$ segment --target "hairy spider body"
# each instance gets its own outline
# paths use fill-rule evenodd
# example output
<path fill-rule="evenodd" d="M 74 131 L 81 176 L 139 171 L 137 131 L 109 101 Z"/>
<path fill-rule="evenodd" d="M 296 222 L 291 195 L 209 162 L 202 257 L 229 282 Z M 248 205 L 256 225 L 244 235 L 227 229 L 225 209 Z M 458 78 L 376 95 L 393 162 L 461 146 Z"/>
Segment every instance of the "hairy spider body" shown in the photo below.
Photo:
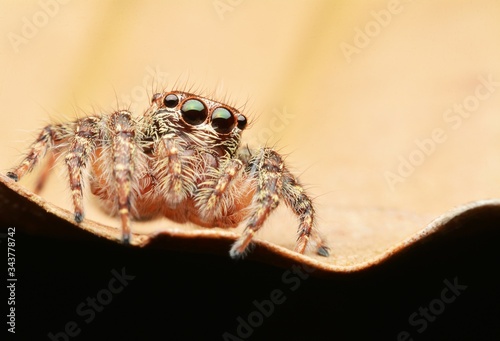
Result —
<path fill-rule="evenodd" d="M 248 147 L 240 148 L 241 134 L 247 123 L 246 117 L 234 108 L 207 98 L 181 91 L 173 91 L 154 95 L 150 106 L 140 118 L 134 118 L 130 112 L 124 110 L 105 115 L 85 117 L 72 122 L 45 126 L 22 162 L 6 175 L 17 181 L 34 168 L 47 152 L 53 161 L 56 156 L 62 155 L 67 167 L 70 187 L 74 208 L 74 219 L 78 224 L 84 219 L 83 188 L 85 178 L 89 178 L 91 192 L 98 197 L 109 214 L 119 216 L 121 221 L 123 241 L 128 244 L 131 235 L 130 228 L 131 220 L 150 219 L 159 216 L 164 216 L 176 222 L 191 222 L 204 227 L 235 227 L 246 221 L 246 227 L 242 235 L 231 248 L 230 255 L 235 258 L 243 255 L 255 234 L 282 199 L 299 219 L 298 237 L 295 251 L 304 253 L 310 239 L 314 241 L 319 255 L 328 256 L 328 251 L 314 225 L 315 212 L 312 202 L 298 181 L 287 169 L 281 155 L 268 147 L 250 151 Z"/>

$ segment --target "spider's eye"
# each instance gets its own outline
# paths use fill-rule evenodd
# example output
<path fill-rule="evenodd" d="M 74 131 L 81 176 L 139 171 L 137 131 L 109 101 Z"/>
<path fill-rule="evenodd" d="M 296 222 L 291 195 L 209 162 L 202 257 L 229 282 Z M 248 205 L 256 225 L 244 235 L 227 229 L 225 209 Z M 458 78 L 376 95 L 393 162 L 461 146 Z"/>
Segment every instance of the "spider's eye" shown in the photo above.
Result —
<path fill-rule="evenodd" d="M 193 125 L 198 125 L 202 123 L 206 120 L 207 116 L 207 109 L 204 104 L 200 101 L 196 99 L 190 99 L 185 101 L 181 108 L 181 113 L 183 118 L 186 123 Z"/>
<path fill-rule="evenodd" d="M 162 97 L 162 94 L 160 93 L 156 93 L 152 96 L 151 103 L 153 103 Z"/>
<path fill-rule="evenodd" d="M 166 96 L 163 101 L 165 106 L 169 108 L 173 108 L 177 106 L 179 102 L 179 98 L 174 94 L 170 94 Z"/>
<path fill-rule="evenodd" d="M 247 123 L 247 120 L 245 116 L 243 115 L 239 115 L 237 119 L 237 127 L 241 130 L 242 130 L 246 127 Z"/>
<path fill-rule="evenodd" d="M 234 126 L 235 120 L 232 114 L 229 110 L 225 108 L 219 107 L 213 111 L 211 118 L 212 126 L 216 132 L 223 134 L 227 134 L 232 130 Z"/>

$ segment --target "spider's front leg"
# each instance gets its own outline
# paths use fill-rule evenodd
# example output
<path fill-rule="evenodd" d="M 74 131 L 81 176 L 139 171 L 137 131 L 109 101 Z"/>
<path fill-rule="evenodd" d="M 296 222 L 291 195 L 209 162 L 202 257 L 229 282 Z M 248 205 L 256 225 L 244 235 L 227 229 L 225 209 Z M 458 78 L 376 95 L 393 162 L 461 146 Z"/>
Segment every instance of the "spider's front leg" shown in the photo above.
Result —
<path fill-rule="evenodd" d="M 93 153 L 95 149 L 97 136 L 99 135 L 98 128 L 98 123 L 100 119 L 97 117 L 87 117 L 76 122 L 76 126 L 72 138 L 70 138 L 70 143 L 68 151 L 65 157 L 65 162 L 68 169 L 70 188 L 72 196 L 74 208 L 74 218 L 77 223 L 82 222 L 84 217 L 83 194 L 83 171 L 87 166 L 89 158 Z"/>
<path fill-rule="evenodd" d="M 311 199 L 306 195 L 304 190 L 295 178 L 287 169 L 281 156 L 275 151 L 269 148 L 263 148 L 253 157 L 249 161 L 247 169 L 248 175 L 256 180 L 256 190 L 252 204 L 252 211 L 248 220 L 247 225 L 242 235 L 235 243 L 232 247 L 230 253 L 231 257 L 237 258 L 242 256 L 250 243 L 254 235 L 261 227 L 270 214 L 279 204 L 281 197 L 299 218 L 299 233 L 295 250 L 300 253 L 304 253 L 311 235 L 318 243 L 318 254 L 324 256 L 328 256 L 328 249 L 324 244 L 314 228 L 314 222 L 315 212 Z"/>
<path fill-rule="evenodd" d="M 207 179 L 200 185 L 197 193 L 195 199 L 200 215 L 205 222 L 209 222 L 213 225 L 224 227 L 231 226 L 236 226 L 239 222 L 237 215 L 234 211 L 235 207 L 239 207 L 238 194 L 243 192 L 244 190 L 240 180 L 243 166 L 243 162 L 238 159 L 232 159 L 228 158 L 223 161 L 219 169 L 210 169 L 207 175 Z M 232 220 L 236 220 L 235 224 Z"/>
<path fill-rule="evenodd" d="M 120 111 L 112 114 L 109 121 L 109 129 L 111 134 L 112 154 L 113 179 L 116 186 L 116 191 L 118 210 L 118 214 L 121 218 L 122 232 L 122 241 L 126 244 L 130 243 L 131 233 L 130 229 L 131 213 L 131 205 L 133 189 L 138 183 L 137 171 L 134 160 L 137 153 L 137 127 L 131 116 L 130 112 L 126 111 Z"/>

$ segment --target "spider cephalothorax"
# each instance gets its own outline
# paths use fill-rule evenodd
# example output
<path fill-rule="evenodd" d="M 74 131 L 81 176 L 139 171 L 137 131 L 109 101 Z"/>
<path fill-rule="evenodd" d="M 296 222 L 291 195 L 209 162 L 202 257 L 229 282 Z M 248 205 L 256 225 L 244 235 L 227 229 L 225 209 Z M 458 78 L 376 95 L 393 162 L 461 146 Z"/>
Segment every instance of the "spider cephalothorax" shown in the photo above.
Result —
<path fill-rule="evenodd" d="M 327 256 L 328 252 L 314 226 L 314 208 L 312 202 L 296 178 L 288 171 L 281 155 L 269 148 L 251 150 L 240 145 L 241 135 L 247 124 L 247 118 L 234 108 L 207 98 L 181 91 L 172 91 L 154 95 L 150 106 L 141 117 L 135 119 L 129 111 L 118 111 L 108 115 L 95 115 L 67 123 L 48 125 L 43 129 L 20 165 L 6 175 L 17 181 L 33 168 L 46 153 L 63 156 L 67 167 L 74 208 L 74 216 L 77 224 L 84 218 L 83 197 L 84 169 L 90 169 L 89 183 L 92 193 L 98 197 L 109 214 L 120 216 L 124 243 L 130 240 L 130 219 L 148 219 L 161 215 L 178 222 L 191 222 L 204 227 L 235 227 L 245 221 L 246 227 L 242 235 L 232 247 L 230 253 L 232 257 L 240 257 L 247 248 L 252 238 L 282 199 L 297 216 L 299 220 L 299 233 L 296 248 L 297 252 L 304 253 L 309 240 L 313 239 L 319 254 Z"/>

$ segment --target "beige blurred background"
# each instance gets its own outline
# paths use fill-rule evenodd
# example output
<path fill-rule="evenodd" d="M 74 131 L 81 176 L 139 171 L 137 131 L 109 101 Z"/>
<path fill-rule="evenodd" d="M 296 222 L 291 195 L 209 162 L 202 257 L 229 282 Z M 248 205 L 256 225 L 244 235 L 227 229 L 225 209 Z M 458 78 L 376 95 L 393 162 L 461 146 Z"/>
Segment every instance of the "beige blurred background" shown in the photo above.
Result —
<path fill-rule="evenodd" d="M 190 87 L 242 107 L 254 120 L 253 127 L 244 136 L 254 146 L 269 143 L 288 155 L 288 161 L 315 197 L 323 224 L 335 223 L 335 211 L 360 207 L 380 207 L 433 215 L 470 201 L 500 196 L 500 1 L 384 1 L 280 0 L 240 1 L 236 0 L 156 1 L 4 1 L 0 3 L 0 97 L 1 109 L 0 140 L 0 169 L 3 173 L 15 163 L 42 126 L 51 120 L 71 119 L 86 113 L 109 112 L 119 107 L 129 107 L 139 116 L 145 108 L 153 91 L 163 88 Z M 60 206 L 71 208 L 65 180 L 56 172 L 43 196 Z M 28 187 L 34 182 L 32 176 L 22 182 Z M 461 115 L 457 106 L 472 108 Z M 434 146 L 424 143 L 435 134 Z M 489 79 L 488 87 L 481 85 Z"/>

